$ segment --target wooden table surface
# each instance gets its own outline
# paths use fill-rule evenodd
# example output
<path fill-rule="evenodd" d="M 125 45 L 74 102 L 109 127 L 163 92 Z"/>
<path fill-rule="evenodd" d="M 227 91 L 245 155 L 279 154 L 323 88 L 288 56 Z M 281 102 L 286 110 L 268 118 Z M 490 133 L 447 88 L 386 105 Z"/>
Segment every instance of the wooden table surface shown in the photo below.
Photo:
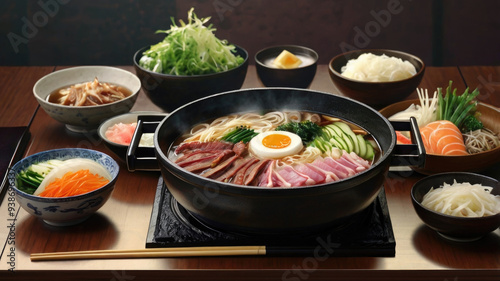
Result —
<path fill-rule="evenodd" d="M 228 280 L 318 280 L 322 279 L 363 280 L 500 280 L 500 229 L 476 242 L 466 243 L 451 242 L 442 238 L 423 224 L 414 211 L 409 195 L 412 184 L 423 177 L 415 173 L 389 174 L 384 184 L 396 242 L 396 257 L 332 257 L 320 261 L 305 257 L 209 257 L 89 260 L 30 262 L 30 253 L 106 249 L 144 249 L 159 172 L 128 172 L 125 163 L 120 162 L 121 171 L 112 197 L 97 213 L 81 224 L 69 227 L 51 227 L 20 209 L 14 224 L 15 236 L 9 235 L 9 221 L 5 200 L 0 207 L 0 242 L 3 246 L 0 261 L 0 280 L 178 280 L 183 279 Z M 96 135 L 69 133 L 62 124 L 50 118 L 38 105 L 32 93 L 33 84 L 43 76 L 59 68 L 56 67 L 0 67 L 0 123 L 0 127 L 26 126 L 34 116 L 30 129 L 32 136 L 25 155 L 56 148 L 71 147 L 91 148 L 111 154 Z M 449 80 L 461 91 L 468 87 L 472 88 L 479 87 L 481 91 L 479 100 L 500 107 L 500 67 L 428 67 L 420 86 L 432 90 L 438 87 L 446 87 Z M 329 78 L 326 65 L 320 65 L 311 89 L 328 92 L 339 95 Z M 160 110 L 141 92 L 137 102 L 132 110 Z M 255 67 L 250 65 L 243 88 L 262 87 L 256 76 Z M 487 170 L 483 173 L 498 177 L 498 171 Z M 416 91 L 409 98 L 417 98 Z M 122 67 L 133 72 L 133 67 Z M 14 265 L 14 273 L 8 270 Z M 14 241 L 15 246 L 8 243 Z"/>

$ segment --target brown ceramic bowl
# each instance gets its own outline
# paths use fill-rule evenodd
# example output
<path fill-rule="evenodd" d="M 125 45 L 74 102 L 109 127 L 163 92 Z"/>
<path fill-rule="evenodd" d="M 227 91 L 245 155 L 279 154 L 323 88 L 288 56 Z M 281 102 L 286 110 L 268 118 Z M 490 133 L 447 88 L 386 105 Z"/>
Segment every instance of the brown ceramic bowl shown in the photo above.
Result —
<path fill-rule="evenodd" d="M 427 153 L 425 165 L 423 168 L 411 167 L 417 172 L 430 175 L 431 174 L 447 172 L 476 172 L 481 171 L 499 162 L 500 162 L 500 146 L 494 149 L 489 151 L 463 156 L 448 156 L 428 154 Z M 479 103 L 477 109 L 481 114 L 480 119 L 486 127 L 495 132 L 500 132 L 500 109 L 484 103 Z M 388 118 L 398 112 L 405 110 L 412 104 L 421 104 L 417 98 L 413 100 L 407 100 L 393 104 L 382 109 L 380 112 L 384 117 Z"/>
<path fill-rule="evenodd" d="M 498 180 L 482 175 L 462 172 L 460 173 L 442 173 L 427 177 L 419 181 L 412 187 L 411 194 L 412 202 L 416 212 L 422 221 L 431 228 L 435 230 L 443 237 L 457 241 L 471 241 L 476 240 L 493 231 L 500 227 L 500 213 L 490 216 L 475 218 L 471 218 L 457 217 L 448 215 L 428 209 L 421 204 L 423 197 L 432 187 L 437 188 L 443 185 L 444 183 L 453 184 L 454 180 L 460 183 L 464 182 L 468 182 L 472 184 L 481 184 L 487 186 L 494 187 L 490 194 L 500 195 L 500 186 Z"/>
<path fill-rule="evenodd" d="M 382 49 L 367 49 L 363 50 L 357 50 L 344 53 L 336 56 L 329 63 L 329 72 L 332 82 L 341 93 L 346 96 L 364 103 L 372 107 L 379 109 L 390 104 L 403 100 L 413 93 L 420 83 L 422 79 L 425 69 L 425 65 L 423 61 L 417 57 L 413 55 L 399 51 Z M 407 60 L 415 66 L 417 73 L 413 76 L 403 80 L 388 82 L 365 82 L 344 77 L 341 73 L 341 68 L 346 65 L 349 60 L 358 58 L 363 53 L 371 53 L 375 55 L 384 55 L 391 56 Z"/>

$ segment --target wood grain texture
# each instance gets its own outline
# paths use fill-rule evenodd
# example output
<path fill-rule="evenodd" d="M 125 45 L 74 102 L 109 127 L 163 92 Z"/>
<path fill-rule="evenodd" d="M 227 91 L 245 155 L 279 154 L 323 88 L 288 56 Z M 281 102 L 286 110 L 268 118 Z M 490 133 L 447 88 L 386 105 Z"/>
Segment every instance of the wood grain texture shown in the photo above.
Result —
<path fill-rule="evenodd" d="M 477 99 L 479 100 L 492 105 L 499 107 L 500 105 L 500 66 L 461 66 L 460 70 L 463 77 L 467 86 L 472 90 L 477 88 L 481 92 Z"/>
<path fill-rule="evenodd" d="M 207 280 L 413 280 L 498 280 L 500 264 L 500 229 L 482 239 L 472 243 L 456 243 L 445 240 L 424 225 L 413 210 L 410 197 L 411 186 L 423 176 L 407 172 L 389 174 L 384 184 L 396 241 L 396 256 L 390 258 L 368 257 L 331 257 L 321 260 L 314 257 L 210 257 L 88 260 L 33 262 L 29 260 L 31 253 L 60 251 L 144 249 L 157 182 L 160 174 L 156 172 L 127 172 L 125 163 L 119 161 L 121 170 L 115 190 L 109 201 L 93 216 L 81 224 L 70 227 L 53 227 L 19 209 L 16 225 L 15 240 L 16 270 L 14 274 L 7 272 L 8 251 L 4 252 L 0 260 L 0 280 L 9 280 L 114 280 L 184 280 L 188 279 Z M 96 135 L 79 135 L 68 132 L 62 124 L 50 118 L 43 110 L 38 110 L 31 128 L 33 136 L 31 145 L 26 154 L 62 147 L 84 147 L 110 153 Z M 452 79 L 457 87 L 466 89 L 458 67 L 435 68 L 429 66 L 420 86 L 430 90 L 445 85 Z M 311 89 L 340 94 L 334 87 L 326 71 L 326 65 L 320 65 Z M 255 68 L 249 68 L 245 88 L 262 87 L 256 77 Z M 138 110 L 155 109 L 143 93 L 136 105 Z M 0 223 L 7 224 L 7 207 L 3 203 L 0 207 Z M 21 68 L 26 76 L 36 76 L 37 68 Z M 6 109 L 12 117 L 19 113 L 20 107 L 14 107 Z M 6 241 L 8 233 L 2 228 L 0 238 L 2 244 Z M 488 69 L 477 68 L 484 75 L 489 75 Z"/>
<path fill-rule="evenodd" d="M 54 67 L 49 66 L 47 67 L 0 67 L 0 83 L 1 87 L 0 94 L 0 126 L 10 127 L 19 126 L 27 126 L 36 110 L 38 106 L 38 102 L 33 95 L 33 86 L 39 79 L 53 71 Z"/>

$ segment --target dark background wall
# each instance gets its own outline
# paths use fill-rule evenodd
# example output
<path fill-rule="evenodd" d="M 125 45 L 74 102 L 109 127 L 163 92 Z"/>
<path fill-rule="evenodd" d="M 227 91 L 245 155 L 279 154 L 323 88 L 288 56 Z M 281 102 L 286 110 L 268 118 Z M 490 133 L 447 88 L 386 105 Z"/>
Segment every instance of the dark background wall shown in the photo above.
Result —
<path fill-rule="evenodd" d="M 300 44 L 314 49 L 320 54 L 320 63 L 327 63 L 329 59 L 345 50 L 371 48 L 387 48 L 410 52 L 420 57 L 429 65 L 500 65 L 500 1 L 492 0 L 364 0 L 352 1 L 328 0 L 108 0 L 92 1 L 70 0 L 1 0 L 0 5 L 0 65 L 131 65 L 134 52 L 140 48 L 161 41 L 164 36 L 153 33 L 159 29 L 169 29 L 171 17 L 186 19 L 189 8 L 193 6 L 199 17 L 211 17 L 211 23 L 217 28 L 216 36 L 246 48 L 252 58 L 262 47 L 280 44 Z"/>

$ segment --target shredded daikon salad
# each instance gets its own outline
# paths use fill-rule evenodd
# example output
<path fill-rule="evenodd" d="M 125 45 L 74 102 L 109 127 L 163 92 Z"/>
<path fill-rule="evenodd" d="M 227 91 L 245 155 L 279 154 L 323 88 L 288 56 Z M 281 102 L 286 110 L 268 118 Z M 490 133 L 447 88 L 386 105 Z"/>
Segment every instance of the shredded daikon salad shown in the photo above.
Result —
<path fill-rule="evenodd" d="M 437 91 L 434 92 L 432 98 L 430 98 L 427 89 L 416 89 L 420 100 L 420 105 L 412 104 L 405 110 L 397 113 L 388 118 L 391 121 L 408 121 L 411 117 L 415 117 L 416 120 L 419 127 L 423 127 L 431 122 L 436 121 L 437 117 L 437 110 L 436 112 L 438 102 Z"/>
<path fill-rule="evenodd" d="M 452 185 L 445 183 L 440 187 L 435 189 L 433 188 L 424 196 L 421 204 L 425 207 L 438 212 L 448 215 L 460 217 L 481 217 L 494 215 L 500 212 L 500 196 L 491 194 L 492 187 L 486 186 L 479 184 L 471 184 L 467 182 L 459 183 L 455 180 Z"/>
<path fill-rule="evenodd" d="M 417 73 L 416 68 L 409 61 L 394 57 L 390 57 L 384 54 L 379 56 L 371 53 L 365 53 L 360 55 L 357 59 L 352 59 L 348 61 L 346 65 L 341 68 L 342 75 L 348 78 L 368 82 L 388 82 L 402 80 L 409 78 Z"/>

